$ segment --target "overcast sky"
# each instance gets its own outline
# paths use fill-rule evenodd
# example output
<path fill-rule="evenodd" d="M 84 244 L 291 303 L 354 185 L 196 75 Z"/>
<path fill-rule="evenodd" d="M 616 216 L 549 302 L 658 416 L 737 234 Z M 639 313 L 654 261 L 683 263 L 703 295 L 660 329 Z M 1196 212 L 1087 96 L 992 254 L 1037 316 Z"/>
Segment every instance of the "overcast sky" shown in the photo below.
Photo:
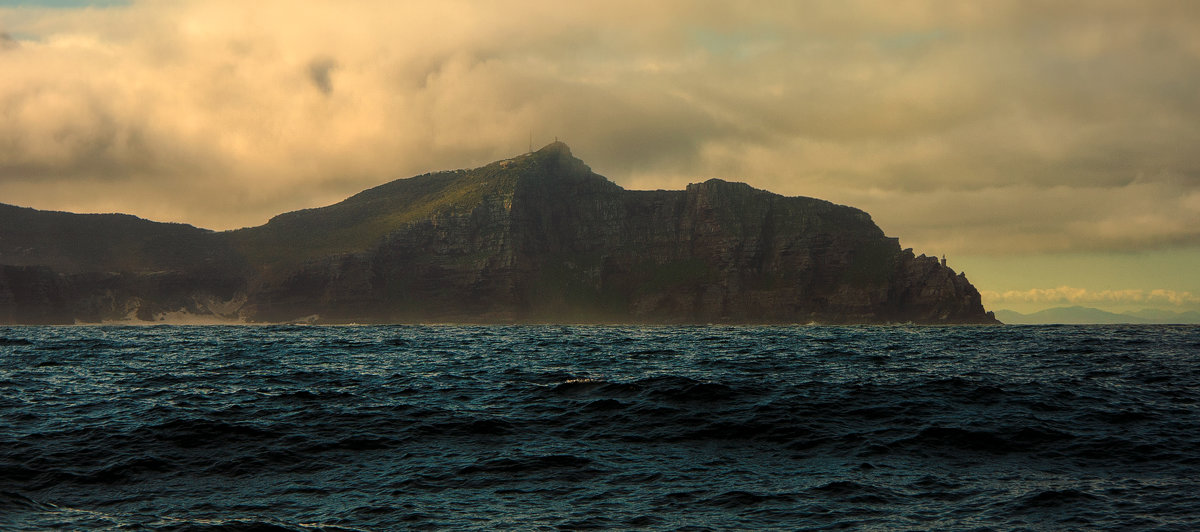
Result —
<path fill-rule="evenodd" d="M 435 170 L 471 167 L 518 154 L 559 137 L 594 169 L 625 188 L 674 188 L 713 177 L 742 181 L 782 194 L 820 197 L 866 210 L 887 233 L 922 254 L 945 255 L 985 293 L 989 308 L 1032 309 L 1061 303 L 1116 307 L 1200 308 L 1200 203 L 1200 1 L 909 2 L 895 1 L 622 2 L 251 2 L 0 2 L 0 203 L 82 212 L 123 212 L 220 230 L 260 224 L 278 212 L 329 204 L 372 185 Z"/>

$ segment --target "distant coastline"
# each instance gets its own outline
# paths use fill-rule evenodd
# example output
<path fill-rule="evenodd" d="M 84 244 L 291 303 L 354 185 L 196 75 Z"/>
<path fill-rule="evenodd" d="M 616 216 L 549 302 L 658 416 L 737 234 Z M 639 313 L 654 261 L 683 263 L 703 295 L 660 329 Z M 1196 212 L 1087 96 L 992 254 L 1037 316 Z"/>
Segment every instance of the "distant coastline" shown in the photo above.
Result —
<path fill-rule="evenodd" d="M 1030 313 L 1022 313 L 1005 309 L 995 310 L 996 318 L 1006 324 L 1078 324 L 1082 325 L 1103 324 L 1161 324 L 1165 325 L 1176 324 L 1200 324 L 1200 311 L 1172 311 L 1157 309 L 1145 309 L 1137 311 L 1117 313 L 1089 307 L 1070 306 L 1052 308 Z"/>

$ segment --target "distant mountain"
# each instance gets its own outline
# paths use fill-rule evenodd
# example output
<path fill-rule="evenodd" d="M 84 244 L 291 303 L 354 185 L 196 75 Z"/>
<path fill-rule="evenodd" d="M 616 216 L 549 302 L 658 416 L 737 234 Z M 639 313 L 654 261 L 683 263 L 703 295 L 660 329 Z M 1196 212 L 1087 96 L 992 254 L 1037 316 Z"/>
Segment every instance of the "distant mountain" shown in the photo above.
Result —
<path fill-rule="evenodd" d="M 433 173 L 386 183 L 330 206 L 281 214 L 262 226 L 218 233 L 179 224 L 162 224 L 124 215 L 82 215 L 0 207 L 0 323 L 64 323 L 127 319 L 155 320 L 181 314 L 261 322 L 449 322 L 796 323 L 995 323 L 972 284 L 933 257 L 917 256 L 882 233 L 865 212 L 812 198 L 788 197 L 716 179 L 675 191 L 627 191 L 595 173 L 559 142 L 535 152 L 474 169 Z"/>
<path fill-rule="evenodd" d="M 1028 314 L 1024 314 L 1009 310 L 996 310 L 995 315 L 1002 323 L 1011 324 L 1195 324 L 1200 323 L 1200 312 L 1192 311 L 1178 313 L 1164 310 L 1146 309 L 1129 313 L 1115 313 L 1087 307 L 1074 306 L 1052 308 Z"/>
<path fill-rule="evenodd" d="M 1195 311 L 1175 312 L 1167 310 L 1157 309 L 1142 309 L 1142 310 L 1126 313 L 1127 314 L 1157 323 L 1184 324 L 1200 324 L 1200 311 Z"/>

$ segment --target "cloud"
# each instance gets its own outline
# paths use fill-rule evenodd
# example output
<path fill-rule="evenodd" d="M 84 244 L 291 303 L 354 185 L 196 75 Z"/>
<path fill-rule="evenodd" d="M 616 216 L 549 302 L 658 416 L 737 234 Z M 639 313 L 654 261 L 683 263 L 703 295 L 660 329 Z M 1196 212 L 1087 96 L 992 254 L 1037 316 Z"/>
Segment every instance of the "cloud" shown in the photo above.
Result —
<path fill-rule="evenodd" d="M 890 234 L 903 235 L 907 246 L 961 254 L 989 255 L 1098 251 L 1120 251 L 1200 246 L 1200 191 L 1190 185 L 1167 178 L 1158 178 L 1116 186 L 1075 186 L 1044 184 L 999 185 L 975 190 L 957 190 L 903 191 L 879 189 L 840 191 L 830 190 L 828 194 L 864 208 Z"/>
<path fill-rule="evenodd" d="M 816 196 L 863 208 L 905 245 L 934 253 L 1004 254 L 1077 250 L 1152 249 L 1200 244 L 1200 152 L 1199 101 L 1200 9 L 1184 2 L 988 3 L 903 2 L 643 2 L 563 3 L 529 0 L 503 3 L 452 1 L 421 5 L 388 2 L 322 3 L 203 1 L 141 2 L 98 9 L 0 9 L 0 26 L 22 40 L 0 39 L 0 118 L 0 197 L 4 202 L 77 211 L 116 210 L 221 229 L 260 223 L 280 211 L 326 204 L 390 179 L 489 162 L 525 151 L 530 133 L 540 144 L 560 136 L 595 169 L 628 188 L 673 188 L 712 177 L 740 180 L 785 194 Z"/>
<path fill-rule="evenodd" d="M 16 40 L 10 35 L 4 32 L 0 32 L 0 51 L 9 50 L 17 48 L 19 45 L 18 41 Z"/>
<path fill-rule="evenodd" d="M 330 58 L 316 58 L 309 62 L 308 67 L 308 72 L 309 78 L 315 87 L 325 95 L 329 95 L 333 91 L 333 87 L 331 77 L 331 71 L 337 67 L 337 62 Z"/>
<path fill-rule="evenodd" d="M 1096 291 L 1067 286 L 1060 286 L 1055 288 L 1041 289 L 998 291 L 980 291 L 986 306 L 992 306 L 1008 304 L 1033 304 L 1108 305 L 1167 305 L 1179 307 L 1200 305 L 1200 296 L 1187 291 L 1180 291 L 1165 289 L 1142 290 L 1138 289 L 1114 290 L 1102 290 Z"/>

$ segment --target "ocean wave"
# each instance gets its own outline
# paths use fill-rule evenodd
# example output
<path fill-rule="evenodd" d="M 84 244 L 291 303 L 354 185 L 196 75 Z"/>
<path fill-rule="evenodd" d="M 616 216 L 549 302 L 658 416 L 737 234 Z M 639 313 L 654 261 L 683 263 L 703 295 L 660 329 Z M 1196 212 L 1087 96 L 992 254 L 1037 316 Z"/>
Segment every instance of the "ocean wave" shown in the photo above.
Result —
<path fill-rule="evenodd" d="M 277 530 L 592 528 L 711 529 L 835 527 L 922 529 L 999 528 L 1189 528 L 1200 512 L 1193 479 L 1200 476 L 1200 330 L 1193 328 L 657 327 L 166 327 L 26 327 L 0 330 L 0 513 L 26 529 Z"/>

